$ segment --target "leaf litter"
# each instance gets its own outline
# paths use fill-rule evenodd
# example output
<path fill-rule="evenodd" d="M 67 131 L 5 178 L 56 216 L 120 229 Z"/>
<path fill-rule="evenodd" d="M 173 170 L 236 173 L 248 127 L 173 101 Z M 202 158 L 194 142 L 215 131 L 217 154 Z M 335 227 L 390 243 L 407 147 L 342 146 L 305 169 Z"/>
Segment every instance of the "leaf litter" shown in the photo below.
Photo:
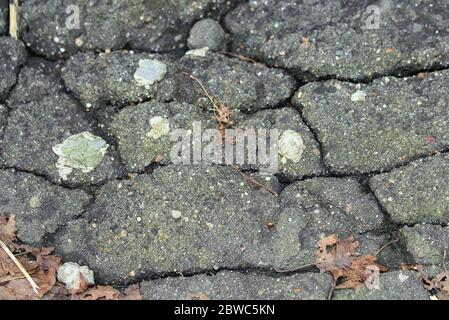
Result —
<path fill-rule="evenodd" d="M 73 286 L 69 289 L 57 280 L 58 271 L 62 264 L 61 258 L 52 254 L 53 248 L 49 247 L 37 248 L 19 243 L 16 237 L 16 224 L 15 215 L 7 216 L 0 211 L 0 300 L 117 300 L 143 300 L 140 290 L 139 285 L 132 285 L 122 291 L 122 292 L 110 286 L 94 286 L 90 281 L 86 280 L 80 271 L 77 286 Z"/>

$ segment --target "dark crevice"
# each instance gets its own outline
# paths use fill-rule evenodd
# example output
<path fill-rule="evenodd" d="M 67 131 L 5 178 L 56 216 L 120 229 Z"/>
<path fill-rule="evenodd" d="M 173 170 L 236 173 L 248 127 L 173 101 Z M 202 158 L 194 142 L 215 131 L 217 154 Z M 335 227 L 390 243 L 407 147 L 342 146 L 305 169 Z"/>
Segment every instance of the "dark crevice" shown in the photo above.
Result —
<path fill-rule="evenodd" d="M 148 273 L 139 275 L 127 281 L 117 283 L 117 286 L 127 286 L 147 281 L 163 280 L 169 278 L 176 278 L 182 280 L 182 278 L 188 278 L 200 275 L 204 275 L 213 276 L 221 272 L 236 272 L 244 274 L 249 274 L 262 275 L 275 278 L 279 278 L 291 276 L 297 274 L 318 273 L 319 271 L 316 267 L 301 268 L 295 271 L 285 272 L 279 272 L 270 267 L 238 267 L 234 268 L 228 267 L 220 267 L 216 269 L 206 269 L 198 271 L 173 272 L 159 273 Z"/>
<path fill-rule="evenodd" d="M 317 132 L 310 123 L 304 115 L 303 113 L 303 109 L 301 108 L 295 108 L 298 112 L 301 118 L 303 123 L 305 124 L 312 134 L 314 138 L 314 139 L 318 145 L 320 153 L 320 162 L 322 167 L 326 174 L 328 171 L 329 173 L 331 172 L 325 162 L 325 153 L 323 145 L 320 140 Z"/>
<path fill-rule="evenodd" d="M 417 76 L 421 73 L 429 73 L 449 70 L 449 67 L 438 64 L 434 67 L 421 69 L 402 69 L 383 74 L 377 74 L 371 77 L 367 77 L 363 79 L 359 79 L 357 80 L 349 78 L 340 77 L 333 75 L 322 76 L 318 77 L 314 77 L 314 80 L 306 81 L 294 75 L 294 73 L 289 72 L 289 74 L 293 76 L 304 85 L 311 82 L 322 82 L 331 80 L 335 80 L 343 82 L 347 82 L 355 84 L 369 84 L 373 82 L 378 79 L 386 77 L 392 77 L 401 79 L 411 77 Z M 285 69 L 282 70 L 286 71 Z"/>
<path fill-rule="evenodd" d="M 439 150 L 423 154 L 415 155 L 409 158 L 409 160 L 397 163 L 397 164 L 386 167 L 382 169 L 370 171 L 349 171 L 345 172 L 337 171 L 331 169 L 329 170 L 330 174 L 337 177 L 354 176 L 370 176 L 370 177 L 381 174 L 386 174 L 398 169 L 405 167 L 413 163 L 421 160 L 425 160 L 432 157 L 440 155 L 449 153 L 449 145 Z"/>

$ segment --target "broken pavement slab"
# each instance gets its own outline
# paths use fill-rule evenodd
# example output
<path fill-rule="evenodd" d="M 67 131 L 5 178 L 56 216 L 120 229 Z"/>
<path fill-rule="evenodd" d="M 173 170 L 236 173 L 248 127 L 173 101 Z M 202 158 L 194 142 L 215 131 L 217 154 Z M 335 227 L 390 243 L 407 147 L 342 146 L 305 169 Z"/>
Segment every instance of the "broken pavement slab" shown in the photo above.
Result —
<path fill-rule="evenodd" d="M 372 196 L 364 193 L 357 181 L 349 179 L 313 179 L 298 183 L 278 199 L 265 190 L 252 190 L 239 174 L 230 167 L 197 165 L 185 166 L 158 167 L 152 174 L 138 175 L 130 180 L 108 182 L 98 190 L 95 202 L 84 218 L 70 223 L 56 235 L 54 244 L 58 252 L 70 261 L 80 261 L 94 270 L 98 278 L 107 283 L 127 283 L 138 277 L 178 272 L 191 273 L 222 268 L 241 268 L 250 267 L 292 269 L 315 261 L 316 243 L 322 237 L 334 233 L 344 236 L 355 235 L 360 242 L 360 253 L 374 252 L 387 242 L 384 236 L 375 236 L 369 232 L 382 226 L 383 216 Z"/>
<path fill-rule="evenodd" d="M 322 165 L 319 146 L 315 140 L 313 134 L 303 122 L 298 111 L 290 107 L 286 107 L 272 110 L 263 110 L 249 116 L 243 118 L 235 124 L 235 129 L 253 129 L 258 130 L 263 129 L 268 130 L 273 129 L 277 129 L 278 133 L 278 166 L 277 175 L 284 179 L 293 180 L 323 174 L 325 170 Z M 265 166 L 258 161 L 257 169 L 261 171 Z"/>
<path fill-rule="evenodd" d="M 133 274 L 138 276 L 174 272 L 195 272 L 222 267 L 240 267 L 248 265 L 247 251 L 251 251 L 261 234 L 268 231 L 265 223 L 274 210 L 271 204 L 274 196 L 264 190 L 253 191 L 236 171 L 230 168 L 218 166 L 195 166 L 168 166 L 159 168 L 151 174 L 137 175 L 134 179 L 127 181 L 111 181 L 100 188 L 96 195 L 96 200 L 86 217 L 90 222 L 82 220 L 71 223 L 56 236 L 55 243 L 58 252 L 71 261 L 81 260 L 95 271 L 97 278 L 108 283 L 119 283 L 132 281 Z"/>
<path fill-rule="evenodd" d="M 421 159 L 387 173 L 375 176 L 370 179 L 370 184 L 372 189 L 382 206 L 389 214 L 394 222 L 401 224 L 406 224 L 410 225 L 420 223 L 441 224 L 445 224 L 449 223 L 449 185 L 447 180 L 449 176 L 449 155 L 444 154 L 431 157 L 425 159 Z"/>
<path fill-rule="evenodd" d="M 46 96 L 41 100 L 17 106 L 10 112 L 7 126 L 5 130 L 2 156 L 8 166 L 45 176 L 55 183 L 63 183 L 72 186 L 99 184 L 110 179 L 116 178 L 120 172 L 119 158 L 113 146 L 110 146 L 102 161 L 92 172 L 84 173 L 80 170 L 75 170 L 65 179 L 60 174 L 57 167 L 58 157 L 54 152 L 53 148 L 71 136 L 83 132 L 87 131 L 93 134 L 97 131 L 96 125 L 82 109 L 77 102 L 64 93 L 60 92 L 58 94 Z"/>
<path fill-rule="evenodd" d="M 364 286 L 354 290 L 353 289 L 337 290 L 335 291 L 333 300 L 430 300 L 430 295 L 424 287 L 422 281 L 422 277 L 418 272 L 408 271 L 389 271 L 391 272 L 381 273 L 378 284 L 379 284 L 379 289 L 375 288 L 369 289 Z"/>
<path fill-rule="evenodd" d="M 0 98 L 5 98 L 11 88 L 15 85 L 20 67 L 26 62 L 27 54 L 25 47 L 22 42 L 13 39 L 9 37 L 0 37 L 0 74 L 2 75 L 0 79 Z"/>
<path fill-rule="evenodd" d="M 373 253 L 388 241 L 386 237 L 374 234 L 383 227 L 385 217 L 380 210 L 374 197 L 354 178 L 313 178 L 302 181 L 292 183 L 283 190 L 279 197 L 278 210 L 278 215 L 271 220 L 274 226 L 272 233 L 261 248 L 254 259 L 260 259 L 256 266 L 263 267 L 273 267 L 279 270 L 292 270 L 311 263 L 315 261 L 316 257 L 317 242 L 329 234 L 335 234 L 342 239 L 352 236 L 361 244 L 358 250 L 359 254 Z"/>
<path fill-rule="evenodd" d="M 331 288 L 332 282 L 332 277 L 326 274 L 312 273 L 296 274 L 291 276 L 275 277 L 253 273 L 244 273 L 229 271 L 221 271 L 214 275 L 208 275 L 202 274 L 189 277 L 171 277 L 163 279 L 146 281 L 141 283 L 141 288 L 144 298 L 148 300 L 192 300 L 196 299 L 225 300 L 325 300 Z"/>
<path fill-rule="evenodd" d="M 290 70 L 299 78 L 307 81 L 332 77 L 357 81 L 368 80 L 381 75 L 406 75 L 411 70 L 427 70 L 449 66 L 449 33 L 447 29 L 447 19 L 449 9 L 446 3 L 429 0 L 420 0 L 400 3 L 387 1 L 374 3 L 379 10 L 379 16 L 372 12 L 364 2 L 349 3 L 342 0 L 334 1 L 323 0 L 311 2 L 265 0 L 263 1 L 251 1 L 241 4 L 228 14 L 225 19 L 225 26 L 233 36 L 233 50 L 258 59 L 263 62 Z M 373 27 L 369 22 L 372 18 L 375 23 Z"/>
<path fill-rule="evenodd" d="M 19 172 L 12 170 L 0 170 L 0 184 L 2 188 L 0 195 L 0 211 L 9 215 L 16 215 L 18 234 L 20 240 L 33 245 L 41 244 L 45 236 L 53 233 L 60 227 L 83 213 L 90 201 L 90 196 L 82 190 L 70 190 L 53 184 L 40 177 L 31 174 Z"/>
<path fill-rule="evenodd" d="M 159 103 L 154 101 L 151 101 L 137 105 L 125 108 L 119 111 L 115 116 L 110 126 L 110 130 L 116 138 L 118 142 L 118 148 L 122 157 L 126 167 L 129 172 L 142 172 L 146 167 L 154 162 L 165 164 L 171 163 L 171 152 L 176 142 L 172 142 L 172 136 L 176 129 L 188 130 L 192 133 L 194 121 L 200 121 L 204 130 L 207 127 L 212 128 L 216 127 L 216 123 L 212 121 L 212 117 L 207 116 L 199 107 L 188 104 L 175 102 L 167 103 Z"/>
<path fill-rule="evenodd" d="M 158 100 L 163 101 L 172 100 L 174 96 L 175 84 L 173 77 L 177 64 L 169 57 L 144 53 L 138 54 L 122 51 L 114 51 L 110 53 L 95 54 L 91 53 L 80 53 L 75 55 L 68 60 L 62 71 L 62 77 L 68 89 L 73 92 L 86 109 L 97 109 L 110 104 L 120 107 L 144 101 L 156 96 Z M 144 67 L 147 66 L 154 66 L 150 69 Z"/>
<path fill-rule="evenodd" d="M 447 86 L 449 79 L 449 71 L 442 71 L 406 78 L 385 77 L 376 80 L 369 84 L 356 84 L 334 80 L 309 83 L 300 88 L 293 97 L 293 104 L 300 108 L 309 126 L 314 130 L 323 150 L 324 160 L 329 170 L 342 174 L 364 173 L 390 170 L 394 167 L 408 162 L 417 157 L 432 154 L 446 149 L 449 145 L 449 132 L 446 127 L 449 121 Z M 366 94 L 360 95 L 360 90 Z"/>
<path fill-rule="evenodd" d="M 231 109 L 249 113 L 268 108 L 274 108 L 290 98 L 296 88 L 296 83 L 295 79 L 282 70 L 244 61 L 213 52 L 207 53 L 205 57 L 200 57 L 189 55 L 185 55 L 179 62 L 181 71 L 194 76 L 199 79 L 210 95 L 215 97 L 220 101 L 228 104 Z M 199 98 L 204 98 L 205 93 L 197 82 L 188 77 L 180 84 L 181 90 L 177 96 L 178 100 L 195 104 Z M 204 102 L 211 107 L 209 101 Z"/>
<path fill-rule="evenodd" d="M 423 266 L 426 272 L 428 272 L 431 277 L 445 270 L 445 266 L 449 265 L 449 258 L 448 254 L 449 250 L 449 228 L 437 225 L 428 225 L 422 224 L 411 227 L 405 226 L 399 230 L 404 242 L 408 253 L 412 256 L 415 263 Z"/>
<path fill-rule="evenodd" d="M 220 18 L 234 6 L 234 0 L 198 0 L 194 2 L 187 0 L 164 1 L 158 0 L 116 0 L 98 3 L 92 5 L 90 0 L 55 0 L 50 2 L 38 0 L 30 0 L 21 4 L 21 24 L 22 36 L 28 47 L 33 51 L 48 58 L 66 57 L 80 51 L 103 51 L 108 48 L 114 50 L 126 47 L 153 52 L 164 52 L 181 49 L 185 46 L 189 31 L 192 24 L 203 17 Z"/>
<path fill-rule="evenodd" d="M 13 109 L 16 105 L 20 105 L 35 101 L 39 101 L 46 96 L 52 95 L 56 95 L 64 90 L 60 76 L 61 62 L 53 63 L 41 58 L 31 57 L 27 60 L 27 64 L 20 70 L 17 83 L 12 90 L 7 101 L 8 106 Z"/>

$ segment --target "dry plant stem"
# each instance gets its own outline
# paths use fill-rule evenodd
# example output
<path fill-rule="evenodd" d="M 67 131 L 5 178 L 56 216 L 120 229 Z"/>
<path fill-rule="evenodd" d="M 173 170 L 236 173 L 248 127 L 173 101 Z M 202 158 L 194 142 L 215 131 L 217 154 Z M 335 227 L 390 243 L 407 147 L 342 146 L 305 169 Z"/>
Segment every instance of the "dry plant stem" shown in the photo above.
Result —
<path fill-rule="evenodd" d="M 17 40 L 18 38 L 18 26 L 19 12 L 18 14 L 19 6 L 19 0 L 11 0 L 9 4 L 9 32 L 11 37 Z"/>
<path fill-rule="evenodd" d="M 184 290 L 187 296 L 189 293 L 189 291 L 186 284 L 185 279 L 185 278 L 182 272 L 178 272 L 178 273 L 181 277 Z"/>
<path fill-rule="evenodd" d="M 275 271 L 281 273 L 288 273 L 298 271 L 307 268 L 315 266 L 315 263 L 308 263 L 310 264 L 303 265 L 297 268 L 293 269 L 282 270 L 274 268 Z"/>
<path fill-rule="evenodd" d="M 250 62 L 256 64 L 257 62 L 255 60 L 237 53 L 230 52 L 224 51 L 220 51 L 216 53 L 230 56 L 235 57 L 243 61 Z"/>
<path fill-rule="evenodd" d="M 443 252 L 443 267 L 445 272 L 447 273 L 446 260 L 447 251 L 445 249 Z"/>
<path fill-rule="evenodd" d="M 280 195 L 273 190 L 266 186 L 249 176 L 243 173 L 238 167 L 231 163 L 228 163 L 231 167 L 235 169 L 245 180 L 250 182 L 268 191 L 274 195 L 278 196 Z M 210 95 L 200 80 L 191 74 L 185 73 L 184 74 L 188 75 L 191 79 L 196 81 L 200 86 L 204 93 L 210 101 L 214 107 L 214 113 L 216 117 L 216 111 L 220 109 L 220 107 L 215 103 L 214 99 Z"/>
<path fill-rule="evenodd" d="M 243 173 L 236 165 L 229 163 L 228 163 L 231 167 L 235 169 L 244 179 L 266 190 L 276 196 L 278 196 L 280 195 L 270 188 L 259 182 L 253 178 Z"/>
<path fill-rule="evenodd" d="M 399 241 L 399 239 L 395 239 L 393 240 L 392 240 L 383 245 L 381 248 L 376 251 L 375 256 L 379 255 L 384 249 L 390 245 Z"/>
<path fill-rule="evenodd" d="M 22 279 L 26 277 L 22 274 L 17 274 L 19 275 L 9 275 L 1 277 L 0 278 L 0 286 L 3 283 L 5 283 L 13 280 Z"/>
<path fill-rule="evenodd" d="M 336 285 L 337 284 L 335 279 L 332 280 L 332 285 L 329 291 L 327 298 L 327 300 L 332 300 L 332 298 Z"/>
<path fill-rule="evenodd" d="M 200 80 L 194 76 L 186 73 L 191 79 L 196 81 L 200 86 L 207 97 L 213 105 L 215 110 L 217 110 L 219 108 L 216 104 L 213 99 L 209 94 Z"/>
<path fill-rule="evenodd" d="M 16 258 L 12 252 L 9 249 L 4 242 L 0 240 L 0 245 L 2 248 L 16 265 L 23 274 L 30 284 L 33 290 L 37 295 L 39 287 L 34 281 L 22 265 Z"/>

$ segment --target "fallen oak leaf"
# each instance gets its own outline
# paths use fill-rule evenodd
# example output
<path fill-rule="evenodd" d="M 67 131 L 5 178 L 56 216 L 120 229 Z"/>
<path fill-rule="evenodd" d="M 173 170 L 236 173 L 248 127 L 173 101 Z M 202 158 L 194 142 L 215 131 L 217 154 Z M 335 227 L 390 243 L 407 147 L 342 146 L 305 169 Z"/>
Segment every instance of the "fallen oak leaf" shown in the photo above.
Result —
<path fill-rule="evenodd" d="M 360 244 L 351 237 L 341 240 L 334 234 L 318 241 L 317 259 L 315 265 L 322 272 L 328 272 L 332 274 L 334 282 L 335 289 L 356 288 L 368 282 L 372 277 L 374 272 L 384 272 L 389 269 L 377 263 L 377 257 L 373 255 L 358 256 L 356 251 Z M 337 280 L 344 279 L 343 283 L 337 285 Z"/>

